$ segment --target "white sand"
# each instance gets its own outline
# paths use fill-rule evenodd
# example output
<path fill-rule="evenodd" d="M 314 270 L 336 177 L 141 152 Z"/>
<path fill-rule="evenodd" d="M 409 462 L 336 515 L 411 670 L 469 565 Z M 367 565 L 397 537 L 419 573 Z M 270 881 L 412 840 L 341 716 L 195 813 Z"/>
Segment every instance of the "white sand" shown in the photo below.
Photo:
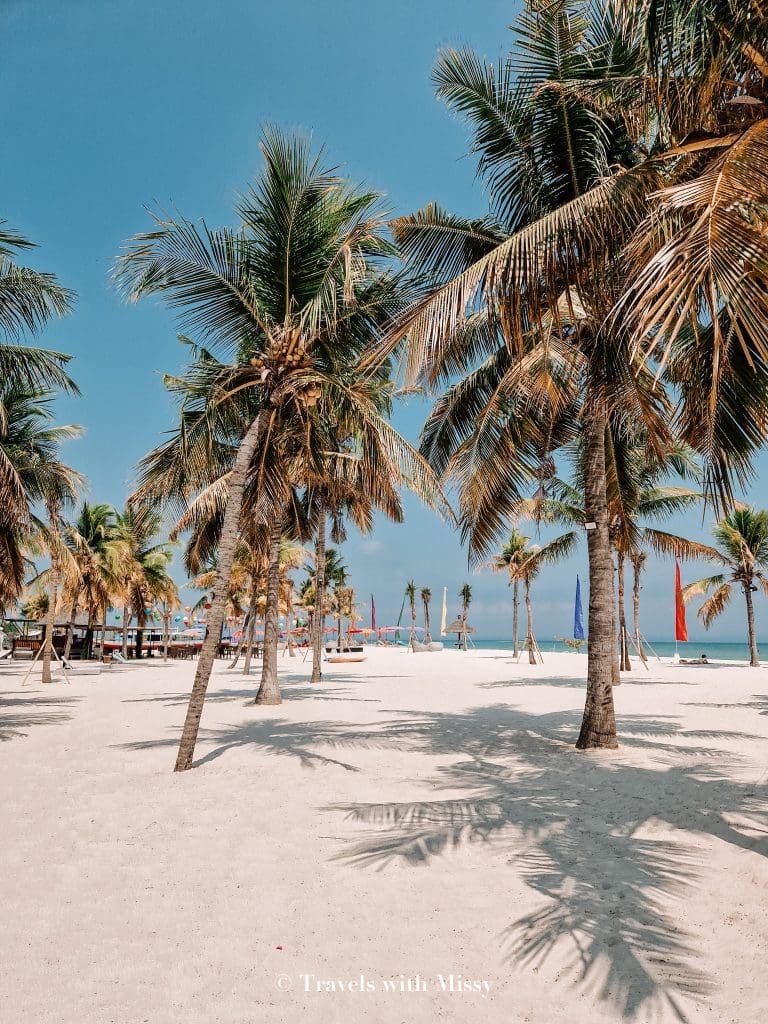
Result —
<path fill-rule="evenodd" d="M 194 664 L 142 665 L 22 689 L 20 668 L 0 666 L 0 735 L 2 943 L 0 1021 L 18 1024 L 198 1024 L 258 1022 L 476 1022 L 691 1021 L 746 1024 L 766 1021 L 768 841 L 768 669 L 722 666 L 637 668 L 616 692 L 622 747 L 618 753 L 578 754 L 572 748 L 583 706 L 585 657 L 547 654 L 545 666 L 532 668 L 500 652 L 422 654 L 374 649 L 365 665 L 330 666 L 321 689 L 311 690 L 302 659 L 281 659 L 285 703 L 269 710 L 251 705 L 255 682 L 218 665 L 209 691 L 195 770 L 180 776 L 170 772 Z M 442 992 L 451 974 L 479 990 Z M 414 991 L 385 991 L 385 981 L 402 977 Z M 360 983 L 366 991 L 327 992 L 313 989 Z"/>

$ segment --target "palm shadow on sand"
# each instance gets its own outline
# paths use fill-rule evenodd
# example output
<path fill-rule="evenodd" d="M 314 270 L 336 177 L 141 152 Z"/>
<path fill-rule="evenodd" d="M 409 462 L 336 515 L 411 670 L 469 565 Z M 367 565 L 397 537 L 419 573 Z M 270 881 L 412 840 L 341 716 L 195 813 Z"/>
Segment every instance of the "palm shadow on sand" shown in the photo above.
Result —
<path fill-rule="evenodd" d="M 545 902 L 538 910 L 513 920 L 500 937 L 503 960 L 511 966 L 541 970 L 556 949 L 567 957 L 567 970 L 575 985 L 609 1004 L 620 1019 L 644 1021 L 670 1013 L 686 1021 L 685 1002 L 704 999 L 714 986 L 711 977 L 697 965 L 696 939 L 681 926 L 675 906 L 705 881 L 701 856 L 682 834 L 686 831 L 709 836 L 760 856 L 768 855 L 766 788 L 733 781 L 725 776 L 735 756 L 723 751 L 686 745 L 696 733 L 682 733 L 673 720 L 626 716 L 620 724 L 624 747 L 653 747 L 658 757 L 653 767 L 633 765 L 621 757 L 579 756 L 569 747 L 580 717 L 574 711 L 538 716 L 505 707 L 485 707 L 462 714 L 415 714 L 386 724 L 380 738 L 439 755 L 454 753 L 461 757 L 427 782 L 452 794 L 449 798 L 424 801 L 332 805 L 325 810 L 340 812 L 364 830 L 335 858 L 360 867 L 381 869 L 397 861 L 426 867 L 438 857 L 467 843 L 488 842 L 507 851 L 510 865 Z M 660 823 L 680 832 L 681 839 L 655 838 Z M 709 731 L 707 737 L 734 738 L 741 734 Z"/>
<path fill-rule="evenodd" d="M 25 737 L 34 726 L 60 724 L 68 721 L 73 717 L 69 710 L 80 701 L 78 697 L 37 696 L 33 693 L 9 692 L 0 696 L 0 742 Z"/>

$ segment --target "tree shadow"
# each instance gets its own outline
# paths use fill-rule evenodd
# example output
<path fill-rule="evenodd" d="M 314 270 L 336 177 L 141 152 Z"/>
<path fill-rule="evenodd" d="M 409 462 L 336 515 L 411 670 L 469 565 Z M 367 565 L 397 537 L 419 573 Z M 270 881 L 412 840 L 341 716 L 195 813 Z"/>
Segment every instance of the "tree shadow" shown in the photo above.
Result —
<path fill-rule="evenodd" d="M 531 678 L 512 679 L 492 681 L 476 684 L 479 689 L 496 689 L 541 686 L 566 687 L 586 690 L 586 676 L 543 676 Z M 679 680 L 663 680 L 641 677 L 643 676 L 629 677 L 623 676 L 620 685 L 629 687 L 636 686 L 646 687 L 653 686 L 692 686 L 699 685 L 694 682 Z"/>
<path fill-rule="evenodd" d="M 685 706 L 703 707 L 725 709 L 749 709 L 758 711 L 762 715 L 768 715 L 768 695 L 754 694 L 750 701 L 723 703 L 697 702 L 688 702 Z"/>
<path fill-rule="evenodd" d="M 768 853 L 766 787 L 741 783 L 725 777 L 734 757 L 722 751 L 720 763 L 663 764 L 666 753 L 700 754 L 679 743 L 686 738 L 672 720 L 628 716 L 621 725 L 626 745 L 656 746 L 663 761 L 651 767 L 630 764 L 619 755 L 579 755 L 568 746 L 575 724 L 574 711 L 538 716 L 503 707 L 485 707 L 462 714 L 414 714 L 382 727 L 382 740 L 440 755 L 455 753 L 462 757 L 426 782 L 451 794 L 443 799 L 408 802 L 338 804 L 327 807 L 362 827 L 362 833 L 335 858 L 365 868 L 382 869 L 396 861 L 423 866 L 466 843 L 487 842 L 508 851 L 511 863 L 541 899 L 543 906 L 512 921 L 499 938 L 504 959 L 512 966 L 540 969 L 555 951 L 566 957 L 566 969 L 574 984 L 612 1006 L 622 1019 L 643 1019 L 671 1010 L 678 1020 L 687 1020 L 683 1001 L 704 999 L 714 986 L 708 974 L 696 964 L 695 938 L 682 927 L 674 906 L 703 883 L 704 855 L 685 840 L 684 831 L 709 837 L 765 857 Z"/>
<path fill-rule="evenodd" d="M 296 682 L 305 685 L 297 685 L 291 681 L 281 680 L 281 695 L 285 701 L 302 700 L 380 703 L 379 698 L 367 698 L 348 696 L 352 691 L 346 687 L 336 687 L 330 688 L 322 684 L 318 685 L 307 684 L 305 678 L 299 676 Z M 243 701 L 244 706 L 253 705 L 258 687 L 253 685 L 246 688 L 218 690 L 211 690 L 206 695 L 206 704 L 226 703 L 233 701 Z M 125 698 L 122 703 L 161 703 L 167 707 L 186 706 L 189 700 L 189 693 L 185 691 L 143 697 Z"/>
<path fill-rule="evenodd" d="M 26 737 L 33 726 L 58 724 L 70 720 L 73 715 L 63 710 L 47 710 L 53 708 L 68 708 L 80 702 L 78 697 L 35 696 L 28 694 L 10 692 L 0 697 L 0 742 Z"/>
<path fill-rule="evenodd" d="M 193 761 L 195 767 L 214 761 L 229 751 L 240 748 L 252 748 L 258 753 L 296 758 L 306 768 L 336 766 L 355 772 L 359 770 L 355 765 L 320 753 L 311 748 L 321 746 L 339 747 L 355 745 L 353 740 L 344 743 L 345 723 L 321 722 L 297 723 L 275 718 L 263 718 L 246 724 L 218 729 L 200 729 L 199 744 L 213 744 L 215 748 Z M 140 741 L 118 745 L 118 749 L 138 751 L 178 746 L 179 736 L 175 730 L 174 735 L 160 739 Z"/>

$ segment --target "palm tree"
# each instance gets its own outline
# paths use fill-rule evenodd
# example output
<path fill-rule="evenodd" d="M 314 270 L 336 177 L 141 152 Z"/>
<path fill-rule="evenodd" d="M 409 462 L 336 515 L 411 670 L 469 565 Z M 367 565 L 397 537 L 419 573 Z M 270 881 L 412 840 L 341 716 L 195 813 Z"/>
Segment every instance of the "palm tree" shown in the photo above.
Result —
<path fill-rule="evenodd" d="M 420 595 L 422 600 L 424 613 L 424 643 L 427 644 L 431 643 L 430 622 L 430 603 L 432 595 L 431 590 L 425 587 L 420 590 Z"/>
<path fill-rule="evenodd" d="M 162 516 L 145 509 L 140 509 L 129 501 L 122 513 L 116 515 L 113 538 L 116 542 L 121 571 L 120 585 L 123 603 L 123 656 L 127 658 L 128 629 L 134 615 L 137 622 L 135 656 L 138 660 L 142 655 L 143 633 L 147 620 L 157 602 L 173 606 L 178 605 L 178 588 L 167 570 L 174 556 L 170 542 L 156 540 L 163 528 Z"/>
<path fill-rule="evenodd" d="M 26 561 L 24 549 L 49 555 L 51 566 L 47 580 L 49 593 L 42 658 L 42 681 L 50 684 L 55 615 L 58 608 L 62 563 L 65 553 L 62 532 L 62 509 L 74 501 L 84 481 L 79 473 L 62 462 L 60 452 L 62 443 L 80 435 L 80 428 L 75 426 L 51 426 L 53 393 L 45 390 L 26 391 L 13 375 L 0 384 L 0 462 L 3 466 L 8 502 L 0 504 L 0 554 L 4 555 L 0 569 L 0 602 L 4 605 L 19 596 Z M 45 509 L 45 521 L 32 513 L 36 505 Z"/>
<path fill-rule="evenodd" d="M 532 582 L 546 564 L 551 564 L 569 556 L 578 542 L 579 534 L 575 531 L 570 531 L 557 537 L 542 545 L 528 545 L 529 538 L 513 529 L 508 542 L 491 564 L 494 571 L 507 571 L 512 584 L 523 583 L 527 620 L 526 644 L 528 651 L 530 664 L 536 664 L 536 643 L 533 628 L 533 618 L 530 591 Z M 515 637 L 517 636 L 515 622 Z"/>
<path fill-rule="evenodd" d="M 709 595 L 697 613 L 707 629 L 728 605 L 736 586 L 744 593 L 747 612 L 747 625 L 751 667 L 759 667 L 759 661 L 754 614 L 753 593 L 762 588 L 768 595 L 768 511 L 758 511 L 750 507 L 742 507 L 731 512 L 717 523 L 712 534 L 720 547 L 700 550 L 699 555 L 721 565 L 725 571 L 689 584 L 683 588 L 683 598 L 687 601 L 696 596 Z"/>
<path fill-rule="evenodd" d="M 467 623 L 468 609 L 472 599 L 472 591 L 471 587 L 468 583 L 464 583 L 461 588 L 458 595 L 462 602 L 462 606 L 461 621 L 463 625 L 463 629 L 460 638 L 460 645 L 463 650 L 467 650 Z"/>
<path fill-rule="evenodd" d="M 70 627 L 65 652 L 65 659 L 69 657 L 77 611 L 81 606 L 86 609 L 88 618 L 83 656 L 89 657 L 94 623 L 98 615 L 102 617 L 112 598 L 118 595 L 120 590 L 120 575 L 118 566 L 123 554 L 122 549 L 116 550 L 114 534 L 115 518 L 114 508 L 106 504 L 90 504 L 84 501 L 76 520 L 63 528 L 64 547 L 62 600 L 70 606 Z"/>
<path fill-rule="evenodd" d="M 621 657 L 614 683 L 618 682 L 618 671 L 631 669 L 625 602 L 625 569 L 627 560 L 634 566 L 633 597 L 635 641 L 639 656 L 645 661 L 639 625 L 640 577 L 645 560 L 644 550 L 650 546 L 664 555 L 673 548 L 676 557 L 697 558 L 698 545 L 679 536 L 643 524 L 643 520 L 662 520 L 696 505 L 704 498 L 698 489 L 667 482 L 671 476 L 684 480 L 698 477 L 699 469 L 690 447 L 676 443 L 658 452 L 649 451 L 647 435 L 635 426 L 612 418 L 606 433 L 608 518 L 611 543 L 616 559 L 618 621 Z M 519 512 L 538 521 L 559 522 L 584 526 L 585 514 L 581 498 L 584 487 L 581 477 L 582 452 L 579 445 L 573 451 L 576 487 L 556 477 L 551 478 L 539 496 L 521 503 Z"/>
<path fill-rule="evenodd" d="M 411 614 L 411 626 L 409 639 L 409 643 L 412 648 L 416 635 L 416 597 L 417 589 L 413 579 L 407 582 L 405 589 L 405 600 L 408 601 Z"/>
<path fill-rule="evenodd" d="M 333 392 L 336 371 L 360 355 L 363 319 L 358 301 L 380 264 L 394 251 L 383 235 L 378 195 L 355 190 L 322 165 L 322 156 L 312 156 L 307 140 L 268 130 L 262 146 L 266 169 L 238 206 L 242 226 L 238 231 L 199 229 L 190 221 L 158 218 L 157 229 L 137 238 L 119 262 L 117 277 L 132 299 L 158 292 L 179 310 L 208 347 L 195 367 L 199 385 L 199 402 L 183 419 L 183 431 L 152 461 L 156 471 L 164 462 L 172 471 L 163 484 L 166 499 L 208 486 L 226 473 L 226 495 L 207 636 L 198 663 L 175 770 L 190 768 L 199 724 L 223 619 L 228 584 L 247 482 L 254 479 L 264 507 L 269 494 L 264 453 L 273 452 L 284 425 L 311 420 L 314 407 Z M 331 405 L 357 406 L 362 419 L 386 429 L 374 406 L 344 382 Z M 226 439 L 220 463 L 211 466 L 211 437 Z M 228 364 L 215 362 L 209 350 L 216 347 L 233 360 Z M 264 673 L 276 674 L 276 661 L 265 658 Z M 344 326 L 354 318 L 359 327 L 347 334 Z M 180 449 L 188 454 L 173 470 Z M 373 321 L 363 344 L 372 343 Z M 391 449 L 393 432 L 385 436 Z"/>
<path fill-rule="evenodd" d="M 410 376 L 430 387 L 469 372 L 468 384 L 460 380 L 444 407 L 436 407 L 424 443 L 441 453 L 460 482 L 471 476 L 473 488 L 463 487 L 462 518 L 475 556 L 487 551 L 540 466 L 555 447 L 572 439 L 575 424 L 582 426 L 585 455 L 585 504 L 589 520 L 590 612 L 587 698 L 578 747 L 617 746 L 611 684 L 613 577 L 605 497 L 605 434 L 608 410 L 621 393 L 624 407 L 657 418 L 654 402 L 639 402 L 628 348 L 616 337 L 604 336 L 602 327 L 615 295 L 615 267 L 631 225 L 656 173 L 633 177 L 623 191 L 625 223 L 602 235 L 598 215 L 612 186 L 611 169 L 625 164 L 630 146 L 624 122 L 601 116 L 593 104 L 575 96 L 563 102 L 561 88 L 621 73 L 622 48 L 594 42 L 583 19 L 562 4 L 530 4 L 518 23 L 515 51 L 495 68 L 468 51 L 442 53 L 433 72 L 439 95 L 475 124 L 474 148 L 493 203 L 490 216 L 474 221 L 448 214 L 434 204 L 395 223 L 395 236 L 417 273 L 430 275 L 434 287 L 391 331 L 392 344 L 407 335 Z M 489 450 L 496 452 L 496 468 L 482 476 L 471 473 L 479 454 L 486 463 Z M 591 220 L 570 212 L 596 210 Z"/>
<path fill-rule="evenodd" d="M 83 482 L 79 476 L 61 465 L 58 452 L 63 443 L 78 436 L 81 430 L 76 426 L 53 426 L 53 393 L 46 390 L 30 390 L 10 378 L 0 379 L 0 478 L 0 566 L 0 609 L 14 604 L 21 594 L 28 561 L 26 552 L 31 547 L 46 548 L 50 539 L 45 533 L 44 523 L 34 514 L 34 509 L 45 504 L 52 491 L 58 490 L 64 500 Z"/>
<path fill-rule="evenodd" d="M 435 70 L 438 93 L 475 125 L 473 146 L 492 201 L 491 217 L 472 221 L 447 214 L 434 204 L 396 223 L 396 238 L 417 270 L 431 275 L 435 288 L 390 331 L 391 347 L 407 336 L 409 376 L 430 385 L 473 369 L 472 387 L 453 392 L 463 412 L 438 429 L 470 465 L 472 440 L 482 451 L 496 445 L 500 470 L 486 477 L 474 524 L 478 547 L 491 543 L 495 521 L 507 519 L 510 500 L 530 476 L 536 447 L 544 458 L 560 443 L 567 416 L 575 413 L 583 429 L 590 591 L 587 699 L 577 747 L 617 746 L 612 694 L 613 575 L 606 505 L 605 429 L 611 410 L 622 409 L 647 426 L 652 447 L 669 438 L 669 409 L 637 384 L 643 367 L 652 359 L 661 380 L 676 386 L 681 400 L 674 412 L 674 430 L 704 457 L 704 492 L 724 503 L 732 499 L 733 485 L 748 478 L 768 407 L 768 323 L 764 218 L 766 168 L 762 98 L 768 66 L 768 18 L 757 8 L 705 2 L 576 7 L 566 3 L 541 4 L 530 0 L 518 24 L 517 48 L 509 60 L 490 67 L 469 51 L 442 53 Z M 552 433 L 523 415 L 540 393 L 551 408 Z"/>
<path fill-rule="evenodd" d="M 508 583 L 513 589 L 513 654 L 515 658 L 519 655 L 519 585 L 523 578 L 520 573 L 520 567 L 524 559 L 524 555 L 528 538 L 523 535 L 513 528 L 510 533 L 509 539 L 502 550 L 497 554 L 492 564 L 494 571 L 505 571 L 508 575 Z"/>
<path fill-rule="evenodd" d="M 34 270 L 18 263 L 18 255 L 35 247 L 32 243 L 8 227 L 6 221 L 0 219 L 0 380 L 4 387 L 14 392 L 36 393 L 54 390 L 76 393 L 76 388 L 64 368 L 71 357 L 54 351 L 41 349 L 20 343 L 25 334 L 37 335 L 52 319 L 64 316 L 71 311 L 74 293 L 60 285 L 52 274 Z M 0 488 L 11 486 L 10 497 L 19 496 L 13 485 L 13 479 L 0 460 Z"/>

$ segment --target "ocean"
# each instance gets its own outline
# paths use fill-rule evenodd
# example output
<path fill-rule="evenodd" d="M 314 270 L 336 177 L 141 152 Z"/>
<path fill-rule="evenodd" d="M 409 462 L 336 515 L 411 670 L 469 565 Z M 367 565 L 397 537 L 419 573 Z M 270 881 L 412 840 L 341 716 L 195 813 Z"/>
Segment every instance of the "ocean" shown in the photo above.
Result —
<path fill-rule="evenodd" d="M 699 640 L 692 642 L 678 644 L 678 650 L 681 658 L 698 657 L 703 653 L 711 660 L 736 661 L 749 662 L 749 649 L 746 642 L 712 642 Z M 513 645 L 510 639 L 479 639 L 472 637 L 473 645 L 476 649 L 483 650 L 494 649 L 511 650 Z M 651 641 L 648 656 L 652 658 L 654 653 L 663 658 L 672 657 L 675 652 L 675 643 L 667 641 Z M 562 640 L 538 640 L 539 646 L 543 653 L 561 652 L 571 650 Z M 768 660 L 768 643 L 762 647 L 757 645 L 761 655 Z M 636 657 L 636 652 L 630 646 L 630 658 Z M 586 646 L 581 651 L 586 654 Z"/>

